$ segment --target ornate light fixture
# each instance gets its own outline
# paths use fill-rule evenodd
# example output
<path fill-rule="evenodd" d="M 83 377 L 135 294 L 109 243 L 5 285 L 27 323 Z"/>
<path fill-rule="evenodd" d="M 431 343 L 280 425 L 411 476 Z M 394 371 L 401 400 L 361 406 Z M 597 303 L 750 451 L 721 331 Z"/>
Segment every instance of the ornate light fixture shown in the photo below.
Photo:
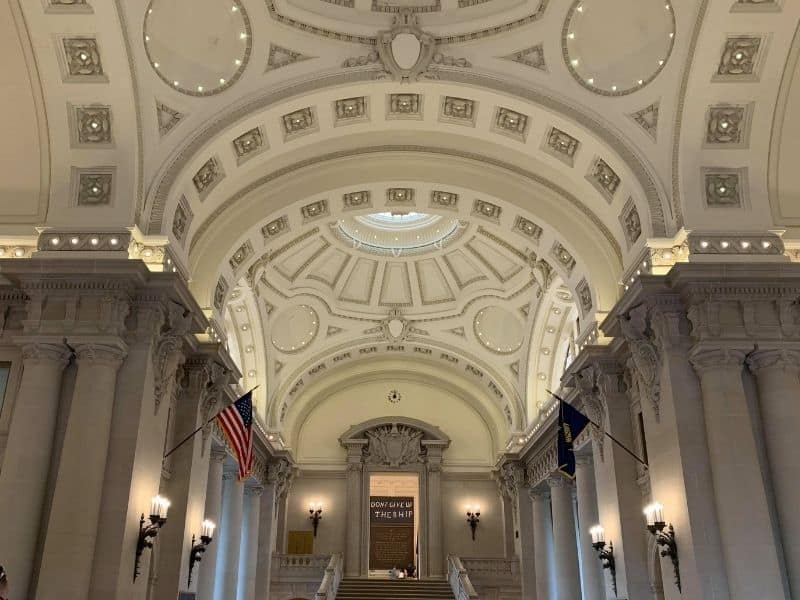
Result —
<path fill-rule="evenodd" d="M 612 581 L 612 586 L 615 597 L 617 594 L 617 586 L 615 560 L 613 549 L 613 544 L 609 541 L 607 550 L 605 540 L 603 527 L 598 524 L 590 528 L 590 533 L 593 547 L 598 553 L 598 557 L 602 564 L 602 569 L 608 569 L 611 575 Z"/>
<path fill-rule="evenodd" d="M 170 505 L 170 501 L 159 495 L 152 498 L 149 519 L 151 524 L 145 525 L 145 517 L 142 513 L 139 524 L 139 533 L 137 542 L 133 580 L 135 581 L 140 572 L 140 565 L 141 557 L 145 548 L 152 548 L 159 531 L 166 522 L 168 509 Z"/>
<path fill-rule="evenodd" d="M 656 543 L 663 548 L 660 553 L 662 557 L 670 557 L 673 566 L 675 583 L 679 591 L 682 591 L 679 564 L 679 560 L 674 529 L 672 524 L 667 525 L 664 519 L 663 512 L 663 505 L 655 501 L 643 509 L 646 516 L 647 530 L 655 537 Z"/>
<path fill-rule="evenodd" d="M 477 526 L 480 521 L 480 514 L 481 514 L 479 505 L 469 506 L 468 505 L 466 514 L 467 516 L 467 521 L 470 527 L 473 541 L 475 540 Z"/>
<path fill-rule="evenodd" d="M 313 536 L 316 537 L 317 533 L 318 525 L 322 518 L 322 504 L 318 502 L 311 502 L 309 506 L 309 512 L 310 514 L 309 519 L 311 520 L 313 527 Z"/>
<path fill-rule="evenodd" d="M 212 541 L 214 532 L 216 525 L 212 521 L 204 520 L 201 525 L 200 543 L 196 543 L 196 539 L 194 535 L 192 536 L 191 547 L 189 558 L 189 567 L 187 588 L 191 588 L 193 570 L 196 563 L 201 561 L 202 557 L 208 546 Z"/>

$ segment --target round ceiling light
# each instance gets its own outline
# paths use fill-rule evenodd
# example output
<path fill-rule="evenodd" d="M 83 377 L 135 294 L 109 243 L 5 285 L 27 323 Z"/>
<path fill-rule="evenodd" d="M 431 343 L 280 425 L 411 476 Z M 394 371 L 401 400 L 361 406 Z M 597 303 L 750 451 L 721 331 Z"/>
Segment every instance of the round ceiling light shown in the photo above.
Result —
<path fill-rule="evenodd" d="M 144 44 L 150 64 L 159 77 L 170 87 L 188 95 L 197 96 L 209 96 L 220 92 L 236 82 L 245 68 L 252 50 L 252 34 L 249 18 L 240 0 L 151 0 L 146 11 L 144 26 Z"/>
<path fill-rule="evenodd" d="M 674 46 L 676 27 L 674 11 L 671 0 L 576 0 L 571 7 L 563 27 L 562 38 L 563 53 L 567 68 L 582 86 L 598 94 L 610 96 L 619 96 L 632 93 L 650 83 L 664 68 Z"/>

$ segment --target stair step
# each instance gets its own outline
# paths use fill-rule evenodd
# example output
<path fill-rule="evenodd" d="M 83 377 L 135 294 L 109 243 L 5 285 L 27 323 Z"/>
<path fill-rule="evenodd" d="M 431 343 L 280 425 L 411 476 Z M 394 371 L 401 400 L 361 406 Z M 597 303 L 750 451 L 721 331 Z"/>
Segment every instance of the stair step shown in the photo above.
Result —
<path fill-rule="evenodd" d="M 448 583 L 443 581 L 372 579 L 351 579 L 342 579 L 337 594 L 337 600 L 453 600 L 452 592 Z"/>

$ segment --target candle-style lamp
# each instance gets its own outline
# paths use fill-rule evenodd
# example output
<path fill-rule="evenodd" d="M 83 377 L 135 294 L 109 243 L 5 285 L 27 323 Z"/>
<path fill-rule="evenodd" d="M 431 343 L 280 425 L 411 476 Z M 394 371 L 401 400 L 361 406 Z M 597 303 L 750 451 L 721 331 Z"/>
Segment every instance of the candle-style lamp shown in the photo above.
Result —
<path fill-rule="evenodd" d="M 311 520 L 313 528 L 313 536 L 316 537 L 319 523 L 322 518 L 322 513 L 323 511 L 321 502 L 311 502 L 309 506 L 309 512 L 310 514 L 309 519 Z"/>
<path fill-rule="evenodd" d="M 474 541 L 476 536 L 476 532 L 477 526 L 480 521 L 481 508 L 479 504 L 474 506 L 468 506 L 466 513 L 467 517 L 467 521 L 469 525 L 471 530 L 472 540 Z"/>
<path fill-rule="evenodd" d="M 604 529 L 601 525 L 595 525 L 589 530 L 592 541 L 592 546 L 598 554 L 603 569 L 608 569 L 612 578 L 612 586 L 615 597 L 617 594 L 617 587 L 615 561 L 613 550 L 613 545 L 610 541 L 606 549 L 606 545 Z"/>
<path fill-rule="evenodd" d="M 194 535 L 192 536 L 191 547 L 189 558 L 189 567 L 187 588 L 191 588 L 192 578 L 192 574 L 195 563 L 200 562 L 205 551 L 213 539 L 213 534 L 216 527 L 215 523 L 209 520 L 204 520 L 201 525 L 200 541 L 196 544 L 196 539 Z"/>
<path fill-rule="evenodd" d="M 134 582 L 140 573 L 140 565 L 141 557 L 145 548 L 152 549 L 154 543 L 160 529 L 166 522 L 167 518 L 167 514 L 170 504 L 169 500 L 159 495 L 152 498 L 151 503 L 149 519 L 150 523 L 146 525 L 145 517 L 143 513 L 140 519 L 133 578 Z"/>
<path fill-rule="evenodd" d="M 656 543 L 663 548 L 660 553 L 662 557 L 670 557 L 673 566 L 674 572 L 675 583 L 679 591 L 681 591 L 681 583 L 679 565 L 679 561 L 674 529 L 672 524 L 667 525 L 664 516 L 663 505 L 657 502 L 654 502 L 645 507 L 644 512 L 646 517 L 647 529 L 655 538 Z"/>

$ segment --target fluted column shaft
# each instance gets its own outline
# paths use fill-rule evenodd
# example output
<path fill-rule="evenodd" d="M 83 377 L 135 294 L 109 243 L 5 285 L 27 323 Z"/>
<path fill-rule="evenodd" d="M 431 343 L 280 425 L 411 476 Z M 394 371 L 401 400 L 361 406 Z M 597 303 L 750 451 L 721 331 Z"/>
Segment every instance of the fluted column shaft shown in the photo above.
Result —
<path fill-rule="evenodd" d="M 232 600 L 237 598 L 237 592 L 239 568 L 239 557 L 242 531 L 243 501 L 244 483 L 238 480 L 236 471 L 230 471 L 223 474 L 223 486 L 222 517 L 220 525 L 219 546 L 215 577 L 214 600 Z"/>
<path fill-rule="evenodd" d="M 772 482 L 774 490 L 787 571 L 793 597 L 800 597 L 800 511 L 796 510 L 800 491 L 800 458 L 796 438 L 800 425 L 800 350 L 760 350 L 751 356 L 749 362 L 751 370 L 756 375 L 760 409 Z"/>
<path fill-rule="evenodd" d="M 125 344 L 120 340 L 103 344 L 77 344 L 77 374 L 66 427 L 43 550 L 36 598 L 88 598 L 92 570 L 105 471 L 118 370 L 127 351 Z"/>
<path fill-rule="evenodd" d="M 219 526 L 221 522 L 223 464 L 227 454 L 224 450 L 212 449 L 210 455 L 209 469 L 206 492 L 205 517 Z M 215 575 L 218 552 L 220 546 L 219 529 L 215 534 L 215 538 L 205 551 L 201 562 L 197 567 L 198 571 L 198 600 L 213 600 Z"/>
<path fill-rule="evenodd" d="M 534 558 L 536 585 L 536 597 L 540 600 L 552 600 L 554 593 L 554 583 L 552 579 L 553 565 L 553 535 L 551 505 L 551 494 L 548 490 L 536 491 L 531 493 L 533 515 L 534 551 Z"/>
<path fill-rule="evenodd" d="M 428 536 L 428 570 L 427 577 L 437 579 L 446 578 L 446 572 L 442 539 L 442 506 L 441 477 L 442 449 L 437 447 L 428 447 L 427 482 L 427 492 L 428 500 L 427 504 Z"/>
<path fill-rule="evenodd" d="M 69 353 L 63 345 L 40 343 L 30 343 L 23 346 L 23 369 L 14 407 L 0 478 L 0 514 L 8 517 L 0 519 L 0 562 L 13 576 L 15 594 L 22 598 L 27 598 L 46 490 L 60 397 L 62 373 L 68 361 Z"/>
<path fill-rule="evenodd" d="M 572 499 L 572 483 L 562 477 L 556 476 L 549 480 L 552 499 L 554 549 L 554 556 L 556 571 L 556 600 L 575 600 L 580 598 L 580 578 Z"/>
<path fill-rule="evenodd" d="M 541 600 L 548 598 L 539 596 L 537 590 L 537 582 L 539 574 L 538 567 L 536 563 L 536 546 L 537 540 L 535 534 L 532 501 L 529 490 L 520 482 L 517 492 L 517 503 L 520 538 L 520 554 L 522 597 L 531 600 Z"/>
<path fill-rule="evenodd" d="M 603 600 L 605 596 L 602 568 L 599 560 L 592 546 L 590 529 L 593 525 L 598 524 L 598 510 L 594 468 L 592 456 L 578 456 L 576 463 L 576 481 L 579 539 L 582 568 L 581 572 L 582 592 L 582 600 Z"/>
<path fill-rule="evenodd" d="M 259 531 L 261 498 L 264 488 L 257 486 L 244 488 L 244 513 L 240 549 L 237 600 L 255 600 L 256 594 L 256 573 L 258 562 Z"/>
<path fill-rule="evenodd" d="M 749 407 L 742 380 L 745 352 L 733 349 L 712 349 L 694 348 L 690 358 L 700 378 L 702 391 L 714 491 L 723 546 L 723 555 L 732 599 L 739 600 L 758 598 L 785 598 L 779 558 L 777 550 Z M 741 546 L 746 539 L 748 559 L 742 561 Z"/>

